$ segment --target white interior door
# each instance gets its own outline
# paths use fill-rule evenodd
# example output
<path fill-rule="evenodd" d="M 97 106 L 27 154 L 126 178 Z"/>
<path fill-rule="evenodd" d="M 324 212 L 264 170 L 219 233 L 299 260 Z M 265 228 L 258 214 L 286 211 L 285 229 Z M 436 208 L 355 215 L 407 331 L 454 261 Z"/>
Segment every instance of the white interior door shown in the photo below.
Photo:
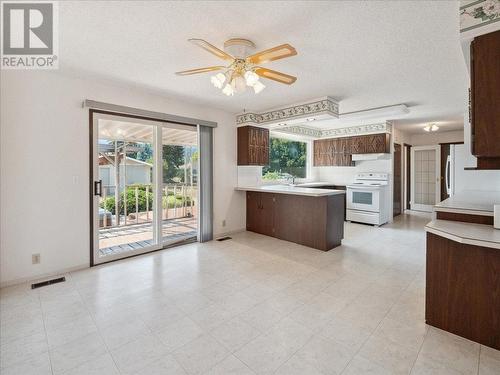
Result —
<path fill-rule="evenodd" d="M 417 146 L 411 148 L 411 174 L 412 178 L 411 197 L 411 209 L 421 211 L 432 212 L 433 206 L 440 201 L 440 145 L 434 146 Z"/>

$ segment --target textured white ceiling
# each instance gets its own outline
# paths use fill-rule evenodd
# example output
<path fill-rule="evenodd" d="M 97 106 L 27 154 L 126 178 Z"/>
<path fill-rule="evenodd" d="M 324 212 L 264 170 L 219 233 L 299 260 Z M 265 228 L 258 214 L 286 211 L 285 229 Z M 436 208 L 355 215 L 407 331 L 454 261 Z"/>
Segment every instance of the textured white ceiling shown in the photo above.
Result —
<path fill-rule="evenodd" d="M 411 130 L 429 121 L 452 121 L 457 128 L 466 103 L 467 73 L 459 42 L 458 1 L 365 1 L 361 2 L 239 1 L 183 1 L 60 1 L 60 68 L 65 73 L 94 76 L 129 83 L 179 98 L 238 113 L 244 109 L 258 111 L 328 95 L 339 99 L 341 113 L 402 103 L 406 103 L 412 112 L 399 124 Z M 298 50 L 298 56 L 272 62 L 265 66 L 298 76 L 297 82 L 290 87 L 266 80 L 267 88 L 258 95 L 248 92 L 228 98 L 210 84 L 208 74 L 183 77 L 175 76 L 174 71 L 221 64 L 217 58 L 187 42 L 190 37 L 203 38 L 220 47 L 227 38 L 241 37 L 253 40 L 259 51 L 282 43 L 290 43 Z"/>

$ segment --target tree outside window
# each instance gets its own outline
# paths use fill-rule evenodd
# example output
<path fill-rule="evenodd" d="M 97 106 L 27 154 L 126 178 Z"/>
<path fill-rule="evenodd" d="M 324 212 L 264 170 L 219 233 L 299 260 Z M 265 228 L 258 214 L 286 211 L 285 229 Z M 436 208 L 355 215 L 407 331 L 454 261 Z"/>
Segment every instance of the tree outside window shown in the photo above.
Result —
<path fill-rule="evenodd" d="M 270 152 L 269 165 L 263 168 L 263 179 L 268 180 L 282 180 L 294 176 L 300 178 L 307 178 L 307 142 L 294 141 L 280 138 L 270 137 Z"/>

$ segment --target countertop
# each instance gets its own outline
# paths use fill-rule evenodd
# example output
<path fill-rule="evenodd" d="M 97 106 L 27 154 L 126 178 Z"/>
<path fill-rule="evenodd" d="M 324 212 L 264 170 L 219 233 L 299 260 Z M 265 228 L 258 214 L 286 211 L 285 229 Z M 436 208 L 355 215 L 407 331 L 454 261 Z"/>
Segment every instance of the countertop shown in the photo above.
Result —
<path fill-rule="evenodd" d="M 494 204 L 500 204 L 500 191 L 482 191 L 470 190 L 461 192 L 435 205 L 434 210 L 439 211 L 463 213 L 483 215 L 486 216 L 493 216 L 493 208 Z"/>
<path fill-rule="evenodd" d="M 434 220 L 426 225 L 425 229 L 426 231 L 437 235 L 460 243 L 478 246 L 500 249 L 500 229 L 495 229 L 492 225 L 474 224 L 454 221 L 442 220 Z"/>
<path fill-rule="evenodd" d="M 345 194 L 345 190 L 322 189 L 310 187 L 295 186 L 283 185 L 261 185 L 263 186 L 245 187 L 236 187 L 235 190 L 246 191 L 266 192 L 270 193 L 287 194 L 307 196 L 318 197 L 341 194 Z M 326 184 L 322 183 L 319 185 L 314 186 L 323 186 Z"/>

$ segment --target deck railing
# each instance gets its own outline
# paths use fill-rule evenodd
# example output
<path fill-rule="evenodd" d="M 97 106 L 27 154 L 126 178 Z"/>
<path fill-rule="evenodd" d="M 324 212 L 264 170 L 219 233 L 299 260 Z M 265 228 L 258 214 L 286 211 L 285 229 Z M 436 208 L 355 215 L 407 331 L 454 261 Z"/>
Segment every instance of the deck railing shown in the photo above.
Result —
<path fill-rule="evenodd" d="M 116 185 L 103 185 L 102 190 L 102 196 L 99 203 L 100 210 L 99 217 L 99 228 L 112 228 L 152 222 L 153 218 L 153 209 L 152 205 L 154 192 L 151 184 L 143 184 L 139 185 L 125 185 L 118 195 L 119 203 L 116 210 Z M 174 219 L 195 216 L 196 212 L 197 189 L 196 185 L 180 183 L 166 183 L 162 185 L 161 204 L 161 212 L 162 220 Z"/>

